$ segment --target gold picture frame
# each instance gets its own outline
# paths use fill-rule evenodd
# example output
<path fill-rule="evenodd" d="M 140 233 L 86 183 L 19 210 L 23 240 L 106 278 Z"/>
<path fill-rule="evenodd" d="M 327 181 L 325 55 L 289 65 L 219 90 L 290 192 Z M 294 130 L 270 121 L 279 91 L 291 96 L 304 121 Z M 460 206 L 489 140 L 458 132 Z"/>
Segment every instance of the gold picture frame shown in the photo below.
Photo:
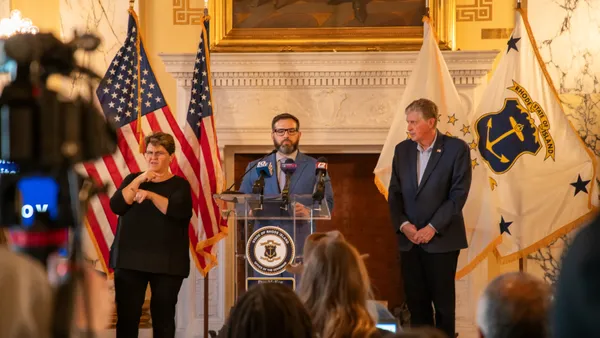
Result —
<path fill-rule="evenodd" d="M 423 26 L 348 27 L 320 28 L 234 28 L 234 2 L 239 0 L 209 0 L 210 30 L 211 51 L 218 52 L 285 52 L 308 51 L 378 51 L 417 50 L 421 47 L 423 39 Z M 429 11 L 441 48 L 455 50 L 455 11 L 456 7 L 455 0 L 429 0 Z M 276 0 L 261 0 L 265 1 L 278 1 Z"/>

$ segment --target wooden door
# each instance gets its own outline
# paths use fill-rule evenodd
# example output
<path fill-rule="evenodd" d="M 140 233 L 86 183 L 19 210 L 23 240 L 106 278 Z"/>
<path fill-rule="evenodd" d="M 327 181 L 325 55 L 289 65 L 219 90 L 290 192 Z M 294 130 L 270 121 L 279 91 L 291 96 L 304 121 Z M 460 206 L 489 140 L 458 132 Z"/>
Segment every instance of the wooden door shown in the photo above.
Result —
<path fill-rule="evenodd" d="M 318 221 L 317 226 L 317 231 L 339 230 L 361 253 L 370 255 L 366 262 L 376 300 L 388 301 L 388 309 L 393 309 L 403 303 L 403 286 L 401 278 L 396 236 L 392 228 L 387 202 L 379 192 L 374 183 L 374 176 L 372 172 L 378 160 L 379 154 L 309 154 L 316 158 L 324 155 L 328 160 L 328 170 L 331 177 L 334 194 L 334 208 L 331 221 Z M 235 158 L 235 178 L 241 175 L 249 162 L 263 156 L 259 154 L 237 154 Z"/>

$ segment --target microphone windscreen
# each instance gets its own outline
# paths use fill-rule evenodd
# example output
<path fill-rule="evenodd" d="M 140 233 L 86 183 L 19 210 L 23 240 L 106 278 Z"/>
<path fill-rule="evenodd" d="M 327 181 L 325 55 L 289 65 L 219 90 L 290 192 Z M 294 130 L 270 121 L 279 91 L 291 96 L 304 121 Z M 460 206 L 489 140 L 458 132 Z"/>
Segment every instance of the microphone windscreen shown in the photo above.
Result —
<path fill-rule="evenodd" d="M 326 172 L 327 171 L 328 163 L 326 158 L 325 157 L 321 157 L 317 160 L 316 167 L 316 172 L 317 174 L 322 171 Z"/>
<path fill-rule="evenodd" d="M 289 159 L 289 158 L 282 163 L 281 164 L 281 171 L 287 174 L 292 174 L 296 171 L 297 167 L 297 165 L 293 159 Z"/>
<path fill-rule="evenodd" d="M 256 171 L 259 176 L 262 174 L 267 177 L 271 177 L 273 174 L 273 166 L 271 162 L 269 161 L 260 161 L 256 167 Z"/>

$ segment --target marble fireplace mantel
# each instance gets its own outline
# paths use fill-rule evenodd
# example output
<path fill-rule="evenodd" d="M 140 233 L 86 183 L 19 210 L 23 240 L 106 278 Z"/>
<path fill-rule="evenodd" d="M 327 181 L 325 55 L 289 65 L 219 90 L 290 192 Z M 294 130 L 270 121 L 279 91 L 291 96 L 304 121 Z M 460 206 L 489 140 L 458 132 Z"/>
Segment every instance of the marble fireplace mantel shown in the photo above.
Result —
<path fill-rule="evenodd" d="M 271 151 L 270 123 L 273 116 L 282 112 L 290 112 L 301 120 L 302 151 L 326 153 L 379 153 L 385 140 L 394 115 L 404 111 L 398 105 L 418 52 L 368 52 L 346 53 L 324 52 L 320 53 L 216 53 L 211 55 L 211 70 L 217 135 L 227 181 L 233 181 L 235 153 L 266 152 Z M 486 78 L 498 51 L 457 51 L 442 53 L 467 111 L 473 111 L 479 101 Z M 217 247 L 220 265 L 211 271 L 209 278 L 209 328 L 215 330 L 221 327 L 233 302 L 233 241 L 231 235 Z M 177 321 L 178 337 L 202 337 L 204 278 L 193 268 L 190 277 L 184 283 L 179 298 Z M 179 123 L 185 123 L 196 54 L 160 54 L 168 72 L 177 80 L 177 115 Z M 476 331 L 466 309 L 457 308 L 457 328 L 463 337 L 476 337 Z M 468 287 L 457 282 L 457 303 L 461 296 L 459 291 Z"/>

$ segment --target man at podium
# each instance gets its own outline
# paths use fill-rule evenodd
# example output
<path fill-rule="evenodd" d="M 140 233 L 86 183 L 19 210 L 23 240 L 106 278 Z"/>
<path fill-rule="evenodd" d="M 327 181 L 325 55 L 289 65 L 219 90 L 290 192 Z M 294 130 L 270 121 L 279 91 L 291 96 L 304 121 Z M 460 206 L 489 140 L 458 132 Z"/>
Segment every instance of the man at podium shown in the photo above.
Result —
<path fill-rule="evenodd" d="M 319 180 L 319 168 L 322 163 L 316 159 L 304 154 L 297 149 L 302 134 L 299 130 L 299 120 L 294 115 L 283 113 L 274 117 L 272 121 L 272 131 L 271 135 L 276 152 L 265 157 L 254 161 L 248 164 L 247 171 L 256 166 L 256 170 L 250 170 L 241 183 L 240 192 L 251 194 L 256 181 L 264 177 L 264 195 L 279 195 L 283 196 L 300 195 L 312 195 L 318 190 Z M 296 256 L 302 255 L 305 238 L 311 233 L 309 222 L 296 222 Z M 333 208 L 333 192 L 329 176 L 325 171 L 324 180 L 324 199 L 331 211 Z M 300 202 L 293 205 L 296 215 L 302 217 L 308 215 L 309 209 Z M 254 230 L 267 225 L 273 225 L 274 221 L 257 221 L 254 226 Z M 275 222 L 288 232 L 292 225 L 287 221 Z M 262 168 L 271 168 L 272 172 Z M 288 210 L 289 214 L 292 215 L 292 210 Z"/>

